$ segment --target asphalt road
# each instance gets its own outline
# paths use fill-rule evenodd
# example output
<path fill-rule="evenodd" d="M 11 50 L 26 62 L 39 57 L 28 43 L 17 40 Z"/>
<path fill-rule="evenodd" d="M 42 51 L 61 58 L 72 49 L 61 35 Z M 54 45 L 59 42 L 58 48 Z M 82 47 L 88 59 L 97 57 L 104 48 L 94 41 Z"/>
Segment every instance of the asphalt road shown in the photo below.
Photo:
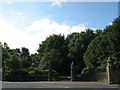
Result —
<path fill-rule="evenodd" d="M 53 90 L 58 90 L 56 89 L 61 90 L 120 90 L 118 87 L 118 85 L 109 85 L 101 83 L 93 82 L 92 83 L 86 82 L 3 82 L 2 85 L 2 90 L 48 90 L 52 89 Z"/>

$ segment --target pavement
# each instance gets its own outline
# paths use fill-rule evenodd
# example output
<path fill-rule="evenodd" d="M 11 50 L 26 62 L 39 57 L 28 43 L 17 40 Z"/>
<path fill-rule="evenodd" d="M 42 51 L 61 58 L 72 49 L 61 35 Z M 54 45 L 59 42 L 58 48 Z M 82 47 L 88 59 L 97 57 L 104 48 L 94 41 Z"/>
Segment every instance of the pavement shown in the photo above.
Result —
<path fill-rule="evenodd" d="M 109 85 L 104 83 L 94 82 L 2 82 L 2 90 L 51 90 L 49 89 L 55 90 L 59 89 L 60 90 L 120 90 L 118 85 L 117 84 Z"/>

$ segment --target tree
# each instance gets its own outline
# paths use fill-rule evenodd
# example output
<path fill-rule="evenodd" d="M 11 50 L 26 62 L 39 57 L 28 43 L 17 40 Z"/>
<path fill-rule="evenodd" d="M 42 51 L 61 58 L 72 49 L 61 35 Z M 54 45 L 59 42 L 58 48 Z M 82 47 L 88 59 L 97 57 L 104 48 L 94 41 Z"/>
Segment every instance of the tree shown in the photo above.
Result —
<path fill-rule="evenodd" d="M 120 41 L 120 35 L 119 37 L 120 31 L 120 18 L 115 19 L 112 23 L 112 25 L 106 26 L 106 27 L 101 34 L 94 39 L 90 44 L 87 49 L 86 53 L 84 55 L 84 60 L 86 67 L 91 68 L 95 69 L 93 70 L 97 70 L 101 69 L 103 71 L 107 70 L 106 69 L 106 61 L 109 56 L 112 58 L 112 62 L 113 62 L 114 69 L 118 69 L 120 66 L 120 43 L 119 39 Z"/>
<path fill-rule="evenodd" d="M 39 67 L 40 59 L 38 54 L 36 52 L 35 54 L 31 54 L 30 56 L 31 60 L 31 66 L 29 68 L 30 72 L 28 72 L 34 74 L 34 72 L 39 71 Z"/>
<path fill-rule="evenodd" d="M 22 47 L 21 54 L 22 58 L 23 57 L 29 56 L 29 49 L 28 49 L 24 47 Z"/>
<path fill-rule="evenodd" d="M 7 64 L 9 69 L 12 71 L 15 71 L 20 70 L 21 66 L 20 62 L 16 54 L 14 54 L 9 57 L 11 58 L 7 60 L 9 60 L 9 63 Z"/>
<path fill-rule="evenodd" d="M 72 37 L 70 37 L 68 46 L 69 50 L 69 54 L 68 55 L 70 58 L 75 64 L 78 68 L 77 68 L 79 72 L 80 73 L 84 67 L 83 55 L 85 52 L 87 48 L 87 47 L 91 41 L 95 38 L 95 33 L 92 31 L 94 30 L 88 29 L 84 32 L 78 33 L 72 33 L 74 34 L 70 36 Z"/>
<path fill-rule="evenodd" d="M 46 69 L 48 68 L 48 64 L 51 64 L 51 68 L 59 73 L 59 74 L 63 72 L 62 68 L 66 68 L 61 66 L 64 61 L 65 59 L 66 61 L 66 56 L 67 56 L 65 52 L 64 54 L 65 48 L 65 43 L 64 36 L 60 35 L 56 35 L 52 34 L 54 35 L 49 36 L 46 40 L 42 42 L 43 43 L 39 45 L 39 48 L 38 53 L 40 57 L 40 64 L 39 68 L 42 70 Z"/>
<path fill-rule="evenodd" d="M 2 54 L 2 66 L 3 76 L 7 75 L 10 71 L 9 67 L 5 66 L 8 64 L 6 63 L 10 63 L 9 62 L 8 58 L 10 58 L 10 49 L 7 43 L 4 43 L 3 46 L 1 42 Z"/>
<path fill-rule="evenodd" d="M 8 45 L 6 44 L 8 43 L 4 43 L 4 45 L 1 45 L 2 49 L 2 57 L 3 61 L 2 59 L 3 74 L 4 76 L 8 75 L 6 76 L 13 75 L 13 76 L 18 74 L 15 73 L 20 72 L 26 70 L 28 73 L 29 71 L 28 70 L 31 65 L 31 61 L 30 63 L 31 60 L 29 54 L 29 50 L 26 48 L 22 48 L 21 52 L 19 48 L 14 49 L 10 49 Z"/>

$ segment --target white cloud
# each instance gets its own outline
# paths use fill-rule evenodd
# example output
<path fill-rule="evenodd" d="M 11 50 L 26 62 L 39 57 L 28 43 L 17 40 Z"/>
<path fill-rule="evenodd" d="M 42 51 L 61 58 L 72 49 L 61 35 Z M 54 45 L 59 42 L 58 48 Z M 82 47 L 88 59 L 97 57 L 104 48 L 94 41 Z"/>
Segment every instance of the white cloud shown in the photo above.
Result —
<path fill-rule="evenodd" d="M 17 12 L 18 17 L 19 16 L 23 16 L 23 13 L 21 12 Z"/>
<path fill-rule="evenodd" d="M 23 43 L 22 38 L 26 37 L 25 36 L 25 33 L 18 29 L 9 24 L 2 20 L 0 20 L 0 38 L 2 42 L 6 42 L 9 43 L 9 44 L 12 48 L 17 47 L 22 47 L 20 46 L 24 45 L 24 41 Z"/>
<path fill-rule="evenodd" d="M 52 4 L 52 6 L 59 6 L 60 7 L 62 3 L 60 0 L 54 0 Z"/>
<path fill-rule="evenodd" d="M 29 48 L 30 52 L 35 53 L 38 47 L 40 40 L 39 42 L 39 38 L 40 36 L 36 34 L 35 35 L 31 35 L 27 33 L 23 30 L 21 30 L 11 25 L 5 21 L 4 20 L 0 20 L 0 40 L 3 44 L 3 42 L 9 43 L 7 44 L 11 47 L 9 48 L 19 48 L 24 47 Z"/>
<path fill-rule="evenodd" d="M 65 24 L 60 24 L 56 22 L 51 20 L 51 19 L 44 18 L 44 19 L 33 21 L 35 22 L 31 23 L 33 24 L 27 27 L 26 28 L 29 33 L 37 33 L 41 32 L 46 34 L 44 35 L 58 34 L 62 34 L 66 35 L 73 32 L 78 32 L 85 31 L 86 27 L 86 26 L 81 24 L 77 25 L 70 26 Z"/>
<path fill-rule="evenodd" d="M 75 32 L 80 32 L 85 30 L 87 28 L 83 25 L 76 25 L 70 26 L 66 24 L 60 24 L 50 19 L 44 18 L 44 19 L 33 21 L 34 22 L 30 25 L 24 28 L 24 30 L 17 29 L 17 28 L 11 25 L 5 21 L 4 20 L 0 20 L 0 38 L 2 42 L 7 42 L 10 47 L 13 48 L 27 47 L 32 53 L 35 53 L 38 48 L 39 44 L 40 43 L 44 40 L 50 35 L 55 34 L 61 34 L 66 36 L 70 33 Z"/>
<path fill-rule="evenodd" d="M 25 15 L 22 13 L 24 12 L 16 12 L 13 10 L 11 10 L 10 13 L 14 15 L 21 16 Z"/>
<path fill-rule="evenodd" d="M 85 25 L 81 24 L 77 25 L 72 26 L 70 31 L 72 31 L 69 33 L 77 32 L 81 32 L 86 30 L 84 29 L 87 29 Z"/>
<path fill-rule="evenodd" d="M 107 25 L 112 25 L 112 22 L 111 22 Z"/>
<path fill-rule="evenodd" d="M 12 1 L 9 0 L 8 3 L 10 5 L 12 5 Z"/>

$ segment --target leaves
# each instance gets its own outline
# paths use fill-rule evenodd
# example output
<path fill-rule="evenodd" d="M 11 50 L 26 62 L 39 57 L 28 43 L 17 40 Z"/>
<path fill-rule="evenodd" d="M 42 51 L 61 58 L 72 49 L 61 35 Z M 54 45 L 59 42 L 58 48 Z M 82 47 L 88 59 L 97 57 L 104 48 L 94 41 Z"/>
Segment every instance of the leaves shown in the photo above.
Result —
<path fill-rule="evenodd" d="M 65 43 L 64 36 L 58 35 L 54 35 L 54 34 L 50 36 L 46 39 L 46 40 L 42 42 L 43 43 L 39 45 L 39 48 L 38 53 L 40 57 L 40 61 L 39 68 L 42 70 L 48 69 L 48 65 L 50 64 L 52 69 L 55 70 L 60 73 L 61 71 L 61 69 L 60 68 L 62 63 L 65 59 L 66 53 L 64 53 L 66 46 L 65 48 Z"/>
<path fill-rule="evenodd" d="M 85 54 L 84 55 L 84 60 L 87 68 L 88 67 L 96 69 L 100 67 L 105 69 L 106 67 L 106 60 L 107 60 L 106 58 L 110 56 L 112 57 L 113 63 L 113 67 L 117 69 L 120 67 L 119 61 L 120 57 L 119 59 L 120 52 L 119 54 L 120 50 L 120 46 L 119 48 L 120 44 L 119 37 L 120 32 L 119 32 L 118 28 L 120 28 L 120 27 L 118 24 L 119 22 L 120 24 L 120 20 L 118 17 L 114 22 L 113 20 L 113 24 L 106 27 L 101 34 L 94 39 L 89 45 Z"/>

